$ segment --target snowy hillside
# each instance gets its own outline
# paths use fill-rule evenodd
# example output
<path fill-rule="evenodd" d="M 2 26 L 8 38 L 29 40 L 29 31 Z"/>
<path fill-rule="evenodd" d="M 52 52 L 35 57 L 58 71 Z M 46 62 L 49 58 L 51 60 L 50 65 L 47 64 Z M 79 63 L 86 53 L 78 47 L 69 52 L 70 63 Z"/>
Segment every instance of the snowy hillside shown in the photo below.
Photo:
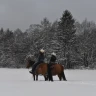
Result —
<path fill-rule="evenodd" d="M 58 81 L 58 80 L 57 76 L 54 76 L 54 82 L 44 81 L 44 78 L 41 76 L 39 76 L 39 81 L 33 81 L 31 74 L 30 75 L 27 69 L 2 69 L 1 67 L 0 72 L 0 96 L 96 96 L 96 70 L 65 70 L 65 74 L 68 81 Z"/>

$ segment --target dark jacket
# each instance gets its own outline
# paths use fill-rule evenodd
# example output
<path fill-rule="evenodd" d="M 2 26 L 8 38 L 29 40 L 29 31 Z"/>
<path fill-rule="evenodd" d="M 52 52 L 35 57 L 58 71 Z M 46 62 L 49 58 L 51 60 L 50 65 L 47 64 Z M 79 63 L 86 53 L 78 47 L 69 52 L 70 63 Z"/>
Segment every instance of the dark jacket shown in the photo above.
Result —
<path fill-rule="evenodd" d="M 37 61 L 40 62 L 44 62 L 44 57 L 45 59 L 44 54 L 40 53 Z"/>
<path fill-rule="evenodd" d="M 56 56 L 54 56 L 52 55 L 50 60 L 50 64 L 51 62 L 55 62 L 56 60 Z"/>

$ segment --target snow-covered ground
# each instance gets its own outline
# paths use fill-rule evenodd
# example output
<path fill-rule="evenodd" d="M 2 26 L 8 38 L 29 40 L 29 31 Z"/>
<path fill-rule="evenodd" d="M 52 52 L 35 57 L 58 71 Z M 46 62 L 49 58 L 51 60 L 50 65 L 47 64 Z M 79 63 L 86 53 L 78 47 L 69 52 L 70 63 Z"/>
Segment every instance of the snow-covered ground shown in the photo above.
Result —
<path fill-rule="evenodd" d="M 29 75 L 28 69 L 6 69 L 1 68 L 0 71 L 0 96 L 96 96 L 96 70 L 65 70 L 65 74 L 68 81 L 59 81 L 57 76 L 54 76 L 54 82 L 44 81 L 44 78 L 41 76 L 39 76 L 39 81 L 34 81 L 30 73 Z"/>

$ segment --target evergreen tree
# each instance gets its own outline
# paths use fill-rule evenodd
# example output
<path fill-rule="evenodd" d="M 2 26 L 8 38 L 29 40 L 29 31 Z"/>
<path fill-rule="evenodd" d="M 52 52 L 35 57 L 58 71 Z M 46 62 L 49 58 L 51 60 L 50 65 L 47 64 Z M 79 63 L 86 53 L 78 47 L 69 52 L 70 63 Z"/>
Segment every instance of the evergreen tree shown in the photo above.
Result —
<path fill-rule="evenodd" d="M 67 51 L 70 51 L 70 46 L 73 42 L 75 35 L 76 30 L 75 27 L 75 20 L 74 20 L 72 15 L 71 12 L 70 12 L 67 10 L 65 10 L 64 13 L 63 12 L 61 19 L 60 17 L 59 26 L 58 30 L 59 28 L 58 34 L 59 42 L 61 43 L 64 50 L 64 57 L 66 57 L 66 50 Z M 67 53 L 68 54 L 70 52 Z"/>
<path fill-rule="evenodd" d="M 4 31 L 3 28 L 1 28 L 0 33 L 1 35 Z"/>

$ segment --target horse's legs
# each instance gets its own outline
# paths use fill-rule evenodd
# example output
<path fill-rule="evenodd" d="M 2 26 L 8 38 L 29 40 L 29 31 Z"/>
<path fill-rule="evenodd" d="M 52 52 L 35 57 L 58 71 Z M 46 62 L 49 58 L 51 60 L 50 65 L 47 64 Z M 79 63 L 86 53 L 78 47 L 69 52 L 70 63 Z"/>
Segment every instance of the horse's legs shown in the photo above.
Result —
<path fill-rule="evenodd" d="M 46 80 L 47 82 L 48 78 L 45 74 L 44 76 L 45 82 Z"/>
<path fill-rule="evenodd" d="M 38 74 L 36 74 L 36 82 L 38 79 Z"/>
<path fill-rule="evenodd" d="M 65 76 L 64 72 L 62 72 L 62 76 L 63 80 L 67 81 Z"/>
<path fill-rule="evenodd" d="M 33 78 L 35 82 L 35 74 L 33 74 Z"/>
<path fill-rule="evenodd" d="M 60 77 L 62 77 L 61 74 L 58 74 L 58 75 L 60 82 L 62 78 Z"/>
<path fill-rule="evenodd" d="M 51 66 L 52 65 L 48 65 L 48 75 L 47 79 L 49 79 L 49 81 L 53 81 L 52 71 Z"/>
<path fill-rule="evenodd" d="M 48 82 L 49 78 L 48 75 L 46 75 L 46 79 Z"/>
<path fill-rule="evenodd" d="M 44 78 L 46 82 L 46 76 L 44 74 Z"/>

